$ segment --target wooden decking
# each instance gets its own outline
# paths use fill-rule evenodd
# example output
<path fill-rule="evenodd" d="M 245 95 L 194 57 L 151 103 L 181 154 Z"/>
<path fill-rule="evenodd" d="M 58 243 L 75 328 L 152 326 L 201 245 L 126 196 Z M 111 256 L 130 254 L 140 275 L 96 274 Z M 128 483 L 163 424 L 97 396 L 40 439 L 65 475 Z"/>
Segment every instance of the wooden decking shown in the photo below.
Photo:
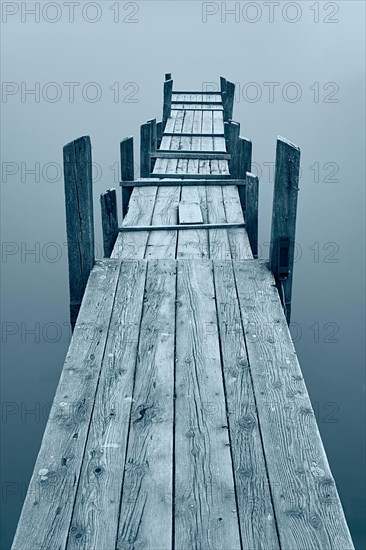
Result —
<path fill-rule="evenodd" d="M 143 231 L 120 231 L 111 258 L 97 261 L 90 276 L 12 548 L 18 550 L 48 549 L 245 550 L 351 550 L 353 546 L 285 317 L 276 282 L 266 262 L 254 259 L 245 227 Z M 244 223 L 244 217 L 237 185 L 210 185 L 203 176 L 230 176 L 228 160 L 157 158 L 151 175 L 153 179 L 194 176 L 203 184 L 191 186 L 176 185 L 160 186 L 151 181 L 133 189 L 122 227 L 189 224 Z M 204 97 L 216 107 L 203 111 L 199 94 L 173 94 L 172 109 L 161 140 L 160 151 L 226 151 L 220 96 Z"/>

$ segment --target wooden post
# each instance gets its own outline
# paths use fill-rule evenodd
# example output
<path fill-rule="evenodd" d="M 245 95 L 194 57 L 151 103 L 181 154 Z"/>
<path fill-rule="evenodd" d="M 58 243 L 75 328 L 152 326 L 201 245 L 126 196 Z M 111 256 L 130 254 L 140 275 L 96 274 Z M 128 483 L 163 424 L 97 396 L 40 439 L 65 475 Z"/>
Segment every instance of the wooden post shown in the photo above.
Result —
<path fill-rule="evenodd" d="M 89 136 L 84 136 L 64 146 L 63 150 L 66 217 L 67 231 L 70 297 L 70 316 L 72 329 L 74 328 L 88 279 L 95 261 L 94 224 L 93 213 L 92 178 L 92 165 L 91 142 Z"/>
<path fill-rule="evenodd" d="M 228 153 L 232 156 L 229 162 L 229 167 L 231 178 L 239 178 L 240 159 L 239 140 L 240 128 L 240 124 L 234 121 L 224 122 L 224 127 L 226 144 Z"/>
<path fill-rule="evenodd" d="M 245 222 L 249 240 L 254 258 L 258 258 L 258 209 L 259 187 L 259 182 L 258 177 L 248 171 L 246 174 L 246 184 L 245 188 L 246 196 L 245 202 L 246 206 L 245 211 Z"/>
<path fill-rule="evenodd" d="M 117 207 L 116 190 L 113 188 L 100 195 L 103 238 L 104 252 L 104 257 L 110 258 L 114 245 L 118 235 L 118 220 Z"/>
<path fill-rule="evenodd" d="M 224 109 L 224 119 L 227 120 L 231 120 L 233 116 L 234 99 L 235 95 L 235 84 L 230 82 L 231 81 L 227 81 L 226 84 L 226 105 Z"/>
<path fill-rule="evenodd" d="M 271 234 L 270 249 L 270 266 L 277 283 L 288 323 L 290 323 L 291 311 L 291 302 L 294 256 L 297 206 L 300 163 L 300 150 L 296 145 L 278 136 L 276 152 L 276 162 Z"/>
<path fill-rule="evenodd" d="M 156 118 L 148 120 L 148 122 L 151 126 L 151 138 L 150 151 L 152 152 L 156 152 L 157 150 L 157 125 Z M 151 158 L 150 172 L 152 174 L 155 161 L 155 159 Z"/>
<path fill-rule="evenodd" d="M 245 138 L 239 137 L 239 172 L 238 177 L 245 180 L 247 172 L 251 173 L 252 157 L 252 142 Z M 246 191 L 245 187 L 239 187 L 238 189 L 241 206 L 243 211 L 244 219 L 246 214 Z"/>
<path fill-rule="evenodd" d="M 165 76 L 165 81 L 171 80 L 172 78 L 172 74 L 170 73 L 166 73 Z"/>
<path fill-rule="evenodd" d="M 227 96 L 227 91 L 226 93 L 227 85 L 227 81 L 224 77 L 220 77 L 220 88 L 223 106 L 224 110 L 223 114 L 224 116 L 224 120 L 227 120 L 226 116 Z"/>
<path fill-rule="evenodd" d="M 164 82 L 164 94 L 163 113 L 163 117 L 162 121 L 163 127 L 163 131 L 164 131 L 166 123 L 171 113 L 172 92 L 173 88 L 173 81 L 174 80 L 170 79 Z"/>
<path fill-rule="evenodd" d="M 124 139 L 120 144 L 121 173 L 121 177 L 122 181 L 134 181 L 134 146 L 133 137 L 131 136 Z M 122 187 L 122 213 L 124 218 L 127 213 L 130 197 L 134 188 L 126 188 Z"/>
<path fill-rule="evenodd" d="M 157 122 L 156 126 L 157 136 L 157 148 L 160 147 L 161 142 L 162 138 L 163 130 L 162 124 L 163 125 L 162 121 L 158 122 Z"/>
<path fill-rule="evenodd" d="M 141 125 L 140 134 L 140 178 L 149 178 L 151 173 L 151 141 L 152 127 L 150 123 L 145 124 Z"/>

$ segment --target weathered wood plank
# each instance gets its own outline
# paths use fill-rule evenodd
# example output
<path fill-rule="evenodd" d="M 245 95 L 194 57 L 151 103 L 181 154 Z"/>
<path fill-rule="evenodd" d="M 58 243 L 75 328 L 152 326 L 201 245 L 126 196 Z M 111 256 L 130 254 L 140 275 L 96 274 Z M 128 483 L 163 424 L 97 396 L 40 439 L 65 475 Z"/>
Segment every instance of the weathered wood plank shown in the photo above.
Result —
<path fill-rule="evenodd" d="M 132 191 L 128 212 L 123 221 L 122 226 L 128 226 L 140 225 L 150 226 L 152 217 L 157 193 L 157 187 L 150 187 L 146 189 L 138 187 Z M 146 247 L 149 235 L 148 231 L 137 231 L 132 233 L 119 233 L 112 255 L 113 258 L 128 259 L 144 259 Z"/>
<path fill-rule="evenodd" d="M 77 491 L 67 550 L 95 550 L 114 548 L 116 543 L 120 505 L 120 496 L 124 471 L 131 404 L 132 400 L 137 348 L 140 335 L 140 324 L 146 276 L 146 262 L 140 261 L 133 262 L 127 261 L 122 263 L 115 300 L 91 422 L 84 457 L 82 470 Z"/>
<path fill-rule="evenodd" d="M 211 262 L 178 261 L 177 293 L 176 362 L 175 441 L 175 539 L 174 547 L 178 550 L 185 550 L 189 548 L 240 549 L 240 540 L 228 432 L 226 426 L 226 409 L 220 358 L 212 269 Z"/>
<path fill-rule="evenodd" d="M 218 223 L 206 224 L 201 222 L 196 224 L 170 224 L 162 226 L 158 225 L 138 226 L 139 225 L 127 226 L 123 226 L 118 229 L 119 232 L 124 233 L 147 232 L 174 231 L 190 231 L 195 230 L 218 229 L 231 229 L 244 228 L 246 223 Z"/>
<path fill-rule="evenodd" d="M 207 172 L 204 171 L 202 164 L 200 164 L 198 174 L 197 172 L 190 174 L 191 173 L 184 174 L 184 179 L 201 179 L 201 184 L 203 180 L 217 180 L 217 174 L 211 174 L 211 171 Z M 165 177 L 172 179 L 182 179 L 182 174 L 173 173 L 169 172 L 168 174 L 156 172 L 156 168 L 151 176 L 151 177 L 161 179 Z M 220 179 L 224 179 L 228 180 L 232 183 L 230 179 L 231 177 L 228 171 L 225 173 L 221 173 Z M 203 166 L 207 171 L 207 163 Z M 206 161 L 198 161 L 201 163 Z M 207 181 L 204 181 L 205 186 Z M 222 161 L 227 162 L 228 161 Z M 209 170 L 209 164 L 208 167 Z"/>
<path fill-rule="evenodd" d="M 230 438 L 242 541 L 242 548 L 247 550 L 260 549 L 274 550 L 279 549 L 279 545 L 262 443 L 255 400 L 247 355 L 236 290 L 232 263 L 225 261 L 214 261 L 214 277 L 224 378 L 228 415 L 228 426 Z"/>
<path fill-rule="evenodd" d="M 108 189 L 110 190 L 100 195 L 102 225 L 103 238 L 104 256 L 107 257 L 111 257 L 115 242 L 118 236 L 118 223 L 117 204 L 116 189 Z"/>
<path fill-rule="evenodd" d="M 196 188 L 191 188 L 189 194 L 185 192 L 185 200 L 181 200 L 179 204 L 178 214 L 179 216 L 179 224 L 199 224 L 203 223 L 203 219 L 200 204 L 200 199 Z"/>
<path fill-rule="evenodd" d="M 84 452 L 105 347 L 120 268 L 120 262 L 111 260 L 98 260 L 91 272 L 81 307 L 79 316 L 66 358 L 32 477 L 29 486 L 13 544 L 13 550 L 36 549 L 46 550 L 52 548 L 65 549 Z"/>
<path fill-rule="evenodd" d="M 237 260 L 242 259 L 249 259 L 253 257 L 247 232 L 244 228 L 228 229 L 228 234 L 232 258 Z M 244 219 L 237 188 L 236 186 L 226 186 L 222 188 L 227 223 L 243 223 Z"/>
<path fill-rule="evenodd" d="M 240 124 L 236 122 L 230 121 L 225 123 L 225 135 L 227 150 L 231 154 L 231 159 L 229 163 L 229 167 L 230 173 L 233 178 L 237 178 L 241 177 L 240 172 L 240 147 L 239 140 L 240 128 Z"/>
<path fill-rule="evenodd" d="M 120 550 L 129 548 L 171 548 L 172 534 L 173 438 L 175 319 L 176 261 L 158 260 L 148 263 L 145 297 L 138 352 L 126 465 L 123 487 L 119 525 L 119 534 L 116 548 Z"/>
<path fill-rule="evenodd" d="M 214 160 L 218 159 L 223 160 L 230 160 L 232 156 L 228 153 L 224 152 L 213 152 L 211 148 L 211 151 L 181 151 L 183 150 L 175 151 L 172 150 L 166 151 L 159 150 L 151 154 L 151 158 L 176 159 L 189 159 L 210 160 Z M 149 177 L 147 176 L 140 176 L 143 177 Z"/>
<path fill-rule="evenodd" d="M 281 280 L 284 295 L 283 300 L 288 322 L 290 322 L 291 312 L 291 302 L 294 258 L 298 189 L 299 191 L 300 149 L 295 145 L 280 136 L 277 141 L 276 154 L 276 164 L 273 203 L 271 236 L 269 257 L 271 269 L 276 279 L 277 283 Z"/>
<path fill-rule="evenodd" d="M 234 269 L 239 301 L 262 436 L 281 547 L 290 550 L 352 550 L 353 546 L 336 488 L 322 443 L 311 404 L 280 301 L 273 276 L 265 263 L 256 261 L 234 262 Z"/>
<path fill-rule="evenodd" d="M 202 185 L 203 182 L 204 185 L 241 186 L 245 186 L 247 181 L 243 180 L 221 179 L 221 174 L 212 174 L 214 179 L 209 180 L 195 179 L 187 180 L 181 178 L 187 176 L 186 174 L 180 175 L 179 179 L 170 179 L 170 174 L 164 177 L 164 179 L 150 178 L 139 179 L 132 181 L 120 182 L 121 187 L 134 187 L 164 186 L 182 186 L 186 185 L 191 186 Z M 198 178 L 199 174 L 198 173 L 194 175 Z"/>
<path fill-rule="evenodd" d="M 208 232 L 205 224 L 201 224 L 198 230 L 187 229 L 187 226 L 180 228 L 185 230 L 180 230 L 178 233 L 177 258 L 183 258 L 187 259 L 198 258 L 209 258 L 208 241 Z M 181 194 L 181 201 L 185 201 L 189 202 L 191 189 L 187 187 L 182 187 Z M 197 187 L 197 192 L 199 195 L 203 188 Z M 206 191 L 203 189 L 204 195 Z"/>
<path fill-rule="evenodd" d="M 70 316 L 72 328 L 74 327 L 78 314 L 90 272 L 94 264 L 95 256 L 92 175 L 92 157 L 90 136 L 84 136 L 66 145 L 63 150 L 64 174 L 64 183 L 68 252 L 69 278 L 70 306 Z"/>
<path fill-rule="evenodd" d="M 178 225 L 178 206 L 180 198 L 180 187 L 159 187 L 152 219 L 152 225 L 159 225 L 161 226 L 174 224 Z M 145 259 L 154 259 L 158 258 L 175 259 L 177 239 L 177 232 L 171 230 L 167 231 L 154 231 L 150 232 L 145 254 Z"/>

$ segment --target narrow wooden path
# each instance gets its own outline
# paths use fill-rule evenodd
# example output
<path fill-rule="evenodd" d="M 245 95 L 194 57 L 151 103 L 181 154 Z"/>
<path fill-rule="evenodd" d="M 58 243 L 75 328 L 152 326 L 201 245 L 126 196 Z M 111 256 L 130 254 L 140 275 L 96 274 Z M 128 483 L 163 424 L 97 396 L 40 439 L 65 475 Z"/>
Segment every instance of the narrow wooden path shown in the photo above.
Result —
<path fill-rule="evenodd" d="M 123 178 L 124 216 L 110 259 L 97 260 L 91 272 L 14 541 L 13 550 L 57 549 L 236 550 L 349 550 L 354 549 L 286 321 L 286 286 L 281 285 L 266 262 L 257 260 L 256 227 L 257 181 L 244 154 L 248 149 L 248 140 L 230 142 L 236 124 L 225 120 L 226 94 L 171 93 L 168 117 L 157 135 L 155 121 L 148 123 L 149 155 L 145 176 L 129 186 L 127 176 Z M 235 165 L 236 153 L 241 157 L 241 165 Z M 290 147 L 284 140 L 279 147 Z"/>

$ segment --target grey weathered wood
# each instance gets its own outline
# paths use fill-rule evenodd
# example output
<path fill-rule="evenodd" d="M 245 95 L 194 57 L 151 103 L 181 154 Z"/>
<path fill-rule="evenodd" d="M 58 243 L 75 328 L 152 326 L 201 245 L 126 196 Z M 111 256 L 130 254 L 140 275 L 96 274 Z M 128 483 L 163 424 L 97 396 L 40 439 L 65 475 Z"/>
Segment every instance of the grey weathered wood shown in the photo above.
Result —
<path fill-rule="evenodd" d="M 110 257 L 112 253 L 114 245 L 118 235 L 118 221 L 117 206 L 116 189 L 110 189 L 100 196 L 101 209 L 102 227 L 103 236 L 104 256 L 106 257 Z"/>
<path fill-rule="evenodd" d="M 131 136 L 124 139 L 120 144 L 121 173 L 121 177 L 122 181 L 134 181 L 134 146 L 133 137 Z M 127 213 L 129 202 L 131 196 L 132 190 L 122 187 L 122 213 L 124 218 Z"/>
<path fill-rule="evenodd" d="M 121 233 L 133 232 L 158 231 L 168 231 L 185 230 L 218 229 L 243 228 L 245 227 L 245 223 L 239 222 L 241 223 L 224 223 L 220 224 L 216 223 L 208 224 L 201 223 L 191 224 L 166 225 L 162 226 L 158 225 L 141 226 L 137 225 L 133 226 L 122 226 L 117 230 Z"/>
<path fill-rule="evenodd" d="M 124 471 L 129 429 L 129 421 L 134 389 L 135 368 L 137 348 L 140 336 L 140 326 L 146 275 L 146 261 L 127 261 L 122 263 L 115 297 L 114 304 L 93 411 L 74 508 L 67 546 L 67 550 L 93 550 L 115 548 L 120 510 L 120 497 Z M 48 548 L 58 548 L 55 544 Z"/>
<path fill-rule="evenodd" d="M 126 216 L 123 221 L 122 226 L 127 225 L 144 225 L 148 226 L 151 224 L 157 192 L 157 187 L 149 187 L 145 189 L 138 187 L 132 191 L 129 208 Z M 146 245 L 149 237 L 149 231 L 133 231 L 135 232 L 125 233 L 120 232 L 113 251 L 112 257 L 124 259 L 143 259 L 145 256 Z"/>
<path fill-rule="evenodd" d="M 231 120 L 233 116 L 234 99 L 235 95 L 235 84 L 229 81 L 226 81 L 226 101 L 225 108 L 224 112 L 225 120 Z"/>
<path fill-rule="evenodd" d="M 240 171 L 240 144 L 239 140 L 240 128 L 240 124 L 234 121 L 230 121 L 224 123 L 226 145 L 227 149 L 231 156 L 231 160 L 229 162 L 229 167 L 230 173 L 232 178 L 238 178 Z"/>
<path fill-rule="evenodd" d="M 157 147 L 159 147 L 163 136 L 163 125 L 162 121 L 158 121 L 156 126 L 157 132 Z"/>
<path fill-rule="evenodd" d="M 245 138 L 239 137 L 239 158 L 238 177 L 245 179 L 246 177 L 246 173 L 249 172 L 251 173 L 252 159 L 252 142 Z M 239 191 L 239 195 L 244 215 L 245 217 L 246 202 L 245 204 L 246 196 L 245 189 L 240 188 Z"/>
<path fill-rule="evenodd" d="M 157 149 L 157 125 L 156 118 L 148 120 L 148 122 L 151 126 L 151 146 L 150 150 L 154 153 Z"/>
<path fill-rule="evenodd" d="M 194 111 L 199 110 L 203 112 L 218 112 L 222 113 L 224 112 L 223 107 L 219 104 L 215 103 L 209 108 L 201 107 L 199 102 L 194 105 L 189 106 L 191 107 L 186 107 L 182 104 L 172 106 L 172 112 L 177 111 Z"/>
<path fill-rule="evenodd" d="M 182 101 L 178 100 L 172 100 L 171 104 L 174 105 L 178 104 L 187 105 L 210 105 L 214 104 L 215 106 L 217 105 L 221 105 L 221 102 L 213 102 L 208 100 L 206 101 L 192 101 L 186 100 Z M 172 107 L 173 109 L 176 107 Z"/>
<path fill-rule="evenodd" d="M 175 91 L 174 89 L 173 94 L 187 94 L 206 95 L 220 95 L 221 93 L 222 92 L 214 91 Z"/>
<path fill-rule="evenodd" d="M 84 452 L 105 347 L 120 268 L 120 262 L 111 260 L 97 260 L 96 264 L 91 272 L 75 328 L 62 372 L 29 487 L 13 544 L 13 550 L 65 548 Z"/>
<path fill-rule="evenodd" d="M 175 327 L 176 262 L 168 260 L 149 261 L 148 266 L 143 314 L 140 330 L 140 340 L 137 360 L 129 436 L 129 440 L 121 504 L 121 514 L 119 522 L 119 535 L 116 548 L 123 550 L 127 548 L 171 548 L 172 536 L 173 484 L 173 438 Z M 102 546 L 98 548 L 111 548 L 111 546 Z"/>
<path fill-rule="evenodd" d="M 176 159 L 188 159 L 211 160 L 218 160 L 216 159 L 225 160 L 230 160 L 232 156 L 228 153 L 216 151 L 202 151 L 204 152 L 196 151 L 175 151 L 171 150 L 167 151 L 160 150 L 151 154 L 151 158 Z"/>
<path fill-rule="evenodd" d="M 71 325 L 74 326 L 76 321 L 90 272 L 94 264 L 95 256 L 92 175 L 92 157 L 90 136 L 84 136 L 66 145 L 63 150 L 64 170 L 64 181 L 66 216 L 68 251 L 70 306 Z"/>
<path fill-rule="evenodd" d="M 251 173 L 247 172 L 246 177 L 247 184 L 245 188 L 246 196 L 246 203 L 245 218 L 246 228 L 254 258 L 258 257 L 258 211 L 259 189 L 259 182 L 258 177 Z"/>
<path fill-rule="evenodd" d="M 180 198 L 180 187 L 176 186 L 174 187 L 159 187 L 155 203 L 151 225 L 157 225 L 164 226 L 173 224 L 178 226 L 178 206 Z M 177 240 L 177 231 L 157 231 L 149 232 L 149 236 L 145 254 L 145 259 L 175 259 Z"/>
<path fill-rule="evenodd" d="M 180 201 L 178 211 L 179 209 L 179 224 L 203 224 L 202 212 L 200 207 L 198 194 L 196 192 L 196 197 L 190 196 L 189 200 Z M 196 191 L 193 187 L 192 192 Z M 194 193 L 191 194 L 194 195 Z"/>
<path fill-rule="evenodd" d="M 121 187 L 138 187 L 161 186 L 188 186 L 205 185 L 216 186 L 214 185 L 223 186 L 232 186 L 245 187 L 246 183 L 245 179 L 221 179 L 221 174 L 212 174 L 216 179 L 205 180 L 197 179 L 183 180 L 182 177 L 186 177 L 186 175 L 179 174 L 180 178 L 178 179 L 170 179 L 171 174 L 160 180 L 156 178 L 146 178 L 130 181 L 120 182 Z M 200 174 L 194 175 L 199 179 Z"/>
<path fill-rule="evenodd" d="M 171 113 L 172 92 L 173 86 L 173 81 L 174 80 L 170 79 L 164 82 L 164 88 L 163 109 L 163 115 L 162 119 L 163 129 L 165 129 L 165 126 L 168 119 Z"/>
<path fill-rule="evenodd" d="M 270 246 L 270 267 L 277 281 L 282 280 L 284 295 L 284 305 L 288 322 L 290 322 L 291 312 L 291 301 L 293 274 L 297 206 L 297 202 L 299 186 L 300 154 L 300 149 L 295 145 L 281 137 L 278 136 L 276 152 L 276 163 L 273 201 L 272 222 Z M 281 245 L 281 239 L 287 239 L 288 245 Z"/>
<path fill-rule="evenodd" d="M 141 125 L 140 132 L 140 177 L 150 177 L 151 171 L 151 152 L 152 130 L 152 126 L 149 122 L 145 124 Z"/>
<path fill-rule="evenodd" d="M 247 354 L 238 301 L 232 263 L 227 261 L 214 261 L 215 298 L 216 298 L 227 408 L 227 426 L 229 430 L 242 542 L 242 548 L 248 550 L 259 549 L 274 550 L 279 548 L 275 517 L 272 504 L 264 453 L 261 440 L 260 426 Z"/>
<path fill-rule="evenodd" d="M 187 133 L 169 132 L 164 132 L 163 135 L 164 137 L 169 136 L 175 136 L 196 137 L 224 137 L 224 133 L 202 133 L 194 132 L 190 133 L 186 132 Z"/>
<path fill-rule="evenodd" d="M 227 223 L 243 223 L 244 219 L 237 188 L 236 186 L 223 186 L 222 189 L 224 203 L 225 207 Z M 228 231 L 231 253 L 231 257 L 234 259 L 248 259 L 253 257 L 247 232 L 244 228 L 239 228 L 235 229 L 231 229 Z"/>
<path fill-rule="evenodd" d="M 240 548 L 240 541 L 228 431 L 226 427 L 226 410 L 220 356 L 215 298 L 211 261 L 178 261 L 177 292 L 176 361 L 175 440 L 175 536 L 174 547 L 178 550 L 216 548 L 236 550 Z"/>
<path fill-rule="evenodd" d="M 209 173 L 194 173 L 190 174 L 188 173 L 183 175 L 185 179 L 197 179 L 197 178 L 201 179 L 201 184 L 207 185 L 205 180 L 217 180 L 217 175 Z M 151 174 L 151 178 L 156 178 L 161 179 L 165 177 L 171 179 L 182 179 L 182 173 L 170 173 L 166 174 L 153 171 L 155 172 Z M 231 177 L 230 174 L 221 174 L 219 179 L 225 179 L 230 180 Z"/>
<path fill-rule="evenodd" d="M 166 73 L 165 76 L 165 81 L 171 80 L 172 78 L 172 74 L 170 73 Z"/>
<path fill-rule="evenodd" d="M 322 443 L 309 397 L 280 301 L 273 276 L 265 262 L 255 261 L 234 262 L 235 277 L 245 337 L 260 425 L 281 548 L 301 550 L 315 549 L 330 550 L 352 550 L 353 546 L 335 484 Z"/>

